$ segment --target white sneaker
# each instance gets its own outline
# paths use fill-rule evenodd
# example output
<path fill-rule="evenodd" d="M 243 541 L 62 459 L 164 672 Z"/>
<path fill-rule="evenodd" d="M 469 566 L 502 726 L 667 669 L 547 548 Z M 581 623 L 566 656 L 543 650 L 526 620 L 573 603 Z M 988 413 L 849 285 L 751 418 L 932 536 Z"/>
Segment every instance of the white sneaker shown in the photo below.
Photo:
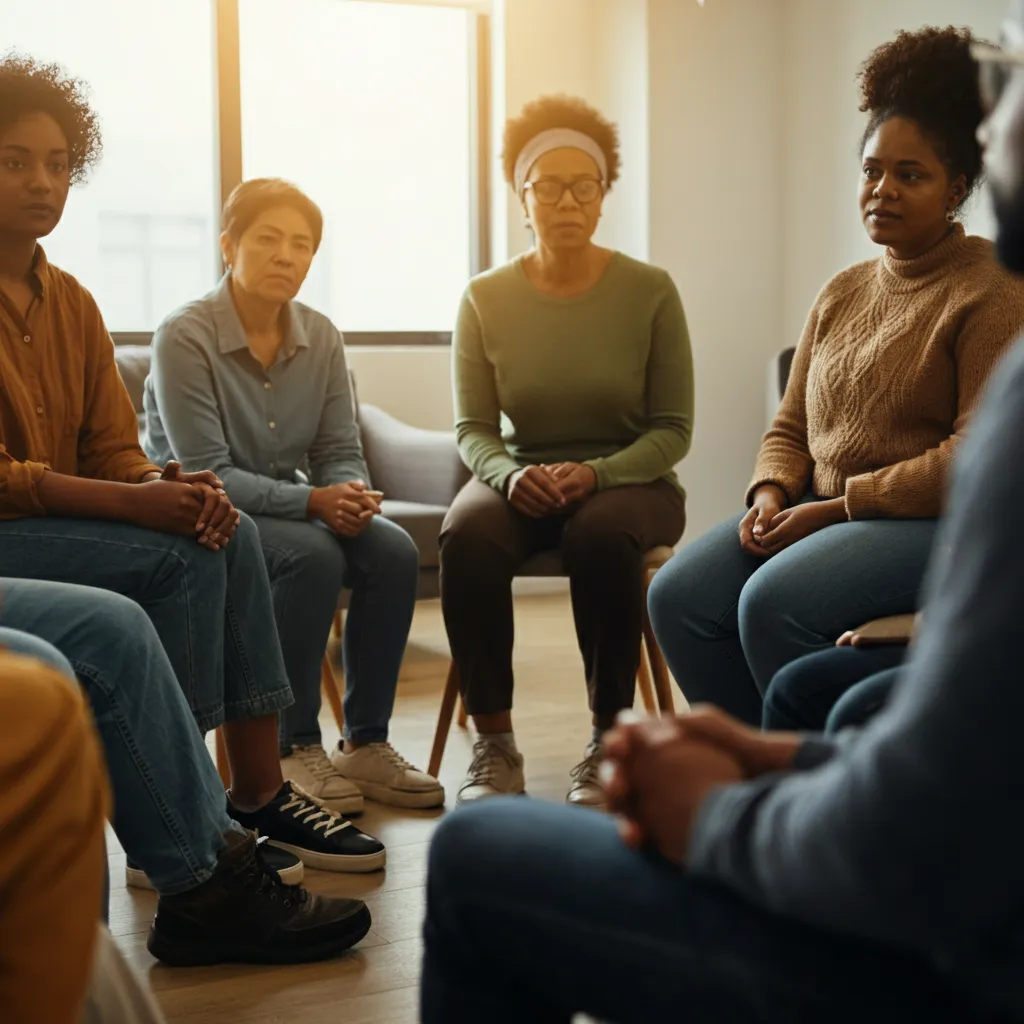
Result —
<path fill-rule="evenodd" d="M 387 742 L 378 742 L 359 747 L 349 754 L 344 753 L 341 747 L 335 748 L 330 757 L 331 763 L 336 772 L 350 783 L 355 785 L 364 797 L 389 805 L 406 808 L 432 808 L 444 805 L 445 792 L 438 780 L 410 764 Z"/>
<path fill-rule="evenodd" d="M 359 788 L 339 773 L 320 745 L 293 747 L 291 756 L 281 759 L 281 767 L 284 778 L 293 782 L 330 809 L 342 814 L 358 814 L 364 810 L 363 796 Z"/>
<path fill-rule="evenodd" d="M 573 781 L 566 798 L 568 804 L 603 810 L 607 809 L 607 798 L 599 777 L 599 768 L 604 756 L 602 743 L 593 740 L 586 748 L 583 760 L 573 768 L 570 774 Z"/>
<path fill-rule="evenodd" d="M 524 759 L 519 752 L 503 744 L 489 739 L 484 735 L 477 739 L 473 748 L 473 758 L 466 778 L 458 793 L 457 802 L 461 804 L 500 795 L 518 795 L 525 792 Z"/>

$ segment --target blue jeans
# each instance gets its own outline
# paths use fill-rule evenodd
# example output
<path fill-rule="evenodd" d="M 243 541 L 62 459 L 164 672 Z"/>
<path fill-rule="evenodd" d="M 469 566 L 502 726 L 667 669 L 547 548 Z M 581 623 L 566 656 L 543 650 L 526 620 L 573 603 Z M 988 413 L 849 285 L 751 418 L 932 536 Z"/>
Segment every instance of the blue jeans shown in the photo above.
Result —
<path fill-rule="evenodd" d="M 195 540 L 115 522 L 44 517 L 0 521 L 0 576 L 80 584 L 124 595 L 141 605 L 154 625 L 201 732 L 224 722 L 273 714 L 293 703 L 273 618 L 269 585 L 254 523 L 244 514 L 235 536 L 225 550 L 215 554 L 201 547 Z"/>
<path fill-rule="evenodd" d="M 212 876 L 225 833 L 234 827 L 227 815 L 223 787 L 151 621 L 137 604 L 119 595 L 91 588 L 30 580 L 0 579 L 0 644 L 51 663 L 77 677 L 88 698 L 102 740 L 114 797 L 113 827 L 128 857 L 139 863 L 160 893 L 171 894 L 194 888 Z"/>
<path fill-rule="evenodd" d="M 938 520 L 879 520 L 848 522 L 824 528 L 767 560 L 743 552 L 738 539 L 739 517 L 734 517 L 681 551 L 654 579 L 649 596 L 649 609 L 656 636 L 674 675 L 689 703 L 710 702 L 753 725 L 762 722 L 762 695 L 779 669 L 804 655 L 832 646 L 843 631 L 875 618 L 915 611 Z"/>
<path fill-rule="evenodd" d="M 772 680 L 765 695 L 762 724 L 764 729 L 817 732 L 832 732 L 849 725 L 861 725 L 885 704 L 894 678 L 907 653 L 905 645 L 884 645 L 863 648 L 833 647 L 803 657 L 782 668 Z"/>
<path fill-rule="evenodd" d="M 396 524 L 377 516 L 359 537 L 341 538 L 316 523 L 255 516 L 273 594 L 274 611 L 287 673 L 296 701 L 281 717 L 281 749 L 321 743 L 318 717 L 321 703 L 321 664 L 342 587 L 352 589 L 343 641 L 346 690 L 344 701 L 346 737 L 361 743 L 386 741 L 402 661 L 414 611 L 419 569 L 418 550 L 409 535 Z"/>
<path fill-rule="evenodd" d="M 964 999 L 930 966 L 896 950 L 815 929 L 752 906 L 730 891 L 695 877 L 659 858 L 629 850 L 620 842 L 613 821 L 592 812 L 520 798 L 498 798 L 451 814 L 438 828 L 430 852 L 421 1008 L 423 1024 L 568 1024 L 573 1013 L 584 1013 L 615 1024 L 748 1024 L 791 1024 L 810 1020 L 841 1024 L 975 1021 Z"/>

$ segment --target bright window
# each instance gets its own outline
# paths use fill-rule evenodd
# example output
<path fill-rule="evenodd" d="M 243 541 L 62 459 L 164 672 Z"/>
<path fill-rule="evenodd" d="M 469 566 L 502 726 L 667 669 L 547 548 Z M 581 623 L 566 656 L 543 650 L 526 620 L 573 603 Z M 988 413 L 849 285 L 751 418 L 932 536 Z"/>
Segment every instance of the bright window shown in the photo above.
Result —
<path fill-rule="evenodd" d="M 4 2 L 3 36 L 17 50 L 44 61 L 55 62 L 90 85 L 92 101 L 100 116 L 104 145 L 103 158 L 85 185 L 72 189 L 61 225 L 43 244 L 51 261 L 74 274 L 94 293 L 110 331 L 152 330 L 171 309 L 206 292 L 216 280 L 217 162 L 215 77 L 213 23 L 209 0 L 49 0 L 45 4 Z"/>
<path fill-rule="evenodd" d="M 334 0 L 239 0 L 243 176 L 280 176 L 295 182 L 319 204 L 325 215 L 325 237 L 300 298 L 330 316 L 344 332 L 449 331 L 471 268 L 471 132 L 470 15 L 459 9 Z"/>

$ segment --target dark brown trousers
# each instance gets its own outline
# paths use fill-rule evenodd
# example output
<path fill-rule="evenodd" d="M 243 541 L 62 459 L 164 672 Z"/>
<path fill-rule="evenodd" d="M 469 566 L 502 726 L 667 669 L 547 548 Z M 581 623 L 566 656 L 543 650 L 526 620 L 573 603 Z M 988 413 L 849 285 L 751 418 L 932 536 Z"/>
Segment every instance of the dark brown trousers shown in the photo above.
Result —
<path fill-rule="evenodd" d="M 441 595 L 444 618 L 453 657 L 458 669 L 464 703 L 469 714 L 493 714 L 512 708 L 513 613 L 511 583 L 518 569 L 535 553 L 560 548 L 569 579 L 576 633 L 583 658 L 591 711 L 602 715 L 613 714 L 633 704 L 643 621 L 643 556 L 655 546 L 676 544 L 686 524 L 683 496 L 666 480 L 642 486 L 627 486 L 596 493 L 573 514 L 536 520 L 517 512 L 501 494 L 474 478 L 458 495 L 447 514 L 441 533 Z"/>

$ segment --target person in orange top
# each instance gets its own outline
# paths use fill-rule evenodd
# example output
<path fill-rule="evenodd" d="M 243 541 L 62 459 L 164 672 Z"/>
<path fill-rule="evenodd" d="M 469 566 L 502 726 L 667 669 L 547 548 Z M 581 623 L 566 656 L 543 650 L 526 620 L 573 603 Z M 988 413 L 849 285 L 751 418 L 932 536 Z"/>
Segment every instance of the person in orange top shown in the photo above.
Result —
<path fill-rule="evenodd" d="M 176 462 L 156 467 L 141 450 L 133 407 L 115 366 L 113 345 L 92 296 L 72 276 L 50 265 L 37 241 L 58 226 L 71 184 L 80 183 L 100 153 L 99 125 L 77 81 L 66 78 L 60 68 L 13 55 L 0 63 L 0 577 L 47 579 L 108 589 L 135 600 L 150 615 L 201 731 L 222 726 L 231 770 L 229 813 L 248 828 L 288 845 L 292 852 L 342 870 L 380 868 L 386 859 L 383 845 L 319 806 L 282 776 L 278 754 L 278 713 L 293 701 L 276 629 L 269 582 L 255 524 L 232 506 L 218 478 L 208 470 L 185 475 Z M 296 809 L 308 810 L 297 824 Z"/>
<path fill-rule="evenodd" d="M 990 241 L 966 234 L 957 216 L 980 180 L 983 162 L 977 136 L 982 110 L 969 32 L 950 28 L 903 32 L 871 54 L 861 71 L 862 109 L 870 115 L 863 141 L 858 203 L 867 235 L 884 250 L 879 258 L 846 268 L 823 287 L 798 346 L 783 404 L 761 447 L 746 499 L 747 510 L 688 547 L 657 576 L 649 595 L 651 619 L 670 666 L 690 702 L 710 702 L 755 725 L 762 721 L 762 696 L 777 671 L 801 656 L 829 647 L 841 633 L 874 618 L 914 612 L 940 512 L 946 478 L 984 384 L 1012 339 L 1024 328 L 1024 286 L 998 265 Z"/>

